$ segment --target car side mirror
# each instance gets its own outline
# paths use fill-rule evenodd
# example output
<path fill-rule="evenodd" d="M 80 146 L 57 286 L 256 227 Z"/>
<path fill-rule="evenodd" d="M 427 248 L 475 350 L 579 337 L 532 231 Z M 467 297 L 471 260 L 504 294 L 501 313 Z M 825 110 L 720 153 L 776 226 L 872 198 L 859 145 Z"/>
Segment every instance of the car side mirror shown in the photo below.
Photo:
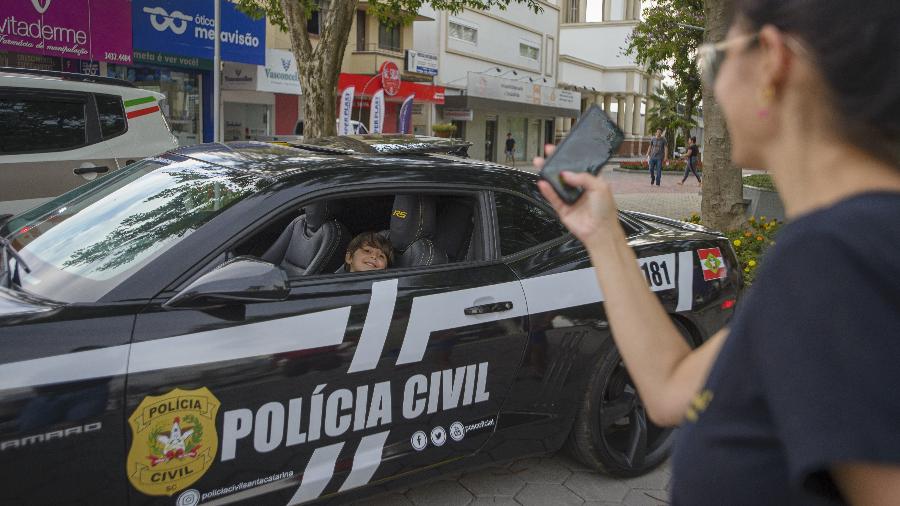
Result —
<path fill-rule="evenodd" d="M 201 276 L 162 305 L 166 308 L 204 308 L 225 305 L 232 303 L 272 302 L 286 300 L 290 293 L 290 289 L 287 276 L 284 270 L 271 263 L 247 256 L 241 256 L 227 261 L 217 268 Z"/>

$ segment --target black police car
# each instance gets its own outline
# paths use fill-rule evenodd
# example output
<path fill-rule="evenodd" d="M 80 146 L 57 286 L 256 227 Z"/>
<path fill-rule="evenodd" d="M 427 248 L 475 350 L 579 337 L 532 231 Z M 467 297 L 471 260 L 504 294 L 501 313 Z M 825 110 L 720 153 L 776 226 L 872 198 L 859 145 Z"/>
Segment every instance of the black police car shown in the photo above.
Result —
<path fill-rule="evenodd" d="M 4 504 L 194 504 L 203 503 L 296 504 L 326 498 L 354 498 L 404 477 L 402 482 L 524 455 L 556 451 L 567 442 L 575 456 L 590 466 L 617 475 L 640 475 L 665 460 L 672 433 L 649 422 L 612 342 L 599 290 L 583 247 L 560 224 L 537 191 L 533 174 L 459 157 L 465 146 L 453 141 L 400 135 L 325 139 L 295 147 L 257 143 L 215 144 L 181 149 L 135 163 L 8 221 L 2 231 L 7 240 L 0 301 L 0 502 Z M 699 345 L 728 320 L 741 278 L 726 238 L 690 224 L 624 211 L 619 214 L 648 282 L 690 344 Z M 349 238 L 362 231 L 380 231 L 392 241 L 396 260 L 385 270 L 349 274 L 342 269 Z"/>

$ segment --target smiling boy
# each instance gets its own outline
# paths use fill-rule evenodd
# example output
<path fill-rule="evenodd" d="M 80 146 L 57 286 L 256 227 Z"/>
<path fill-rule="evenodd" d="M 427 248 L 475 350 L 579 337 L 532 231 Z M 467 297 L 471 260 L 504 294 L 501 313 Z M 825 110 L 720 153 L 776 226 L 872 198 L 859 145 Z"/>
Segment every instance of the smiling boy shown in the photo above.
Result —
<path fill-rule="evenodd" d="M 393 260 L 393 249 L 390 241 L 374 232 L 370 231 L 359 234 L 350 241 L 345 257 L 345 269 L 349 272 L 359 272 L 385 269 Z"/>

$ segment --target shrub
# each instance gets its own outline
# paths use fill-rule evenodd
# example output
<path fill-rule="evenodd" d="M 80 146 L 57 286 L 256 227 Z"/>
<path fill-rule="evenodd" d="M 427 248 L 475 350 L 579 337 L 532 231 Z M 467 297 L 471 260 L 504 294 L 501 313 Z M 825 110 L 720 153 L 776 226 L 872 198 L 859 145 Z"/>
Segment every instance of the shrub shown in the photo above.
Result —
<path fill-rule="evenodd" d="M 457 129 L 456 125 L 449 123 L 436 123 L 432 125 L 432 130 L 435 136 L 440 137 L 450 137 L 455 133 Z"/>
<path fill-rule="evenodd" d="M 770 175 L 766 174 L 756 174 L 743 177 L 743 185 L 750 186 L 773 191 L 777 191 Z"/>
<path fill-rule="evenodd" d="M 739 229 L 725 232 L 738 258 L 739 266 L 742 272 L 746 288 L 752 284 L 765 252 L 771 246 L 775 244 L 775 236 L 784 223 L 774 219 L 767 219 L 764 215 L 758 218 L 751 217 Z M 696 224 L 700 224 L 700 216 L 695 213 L 685 221 Z"/>

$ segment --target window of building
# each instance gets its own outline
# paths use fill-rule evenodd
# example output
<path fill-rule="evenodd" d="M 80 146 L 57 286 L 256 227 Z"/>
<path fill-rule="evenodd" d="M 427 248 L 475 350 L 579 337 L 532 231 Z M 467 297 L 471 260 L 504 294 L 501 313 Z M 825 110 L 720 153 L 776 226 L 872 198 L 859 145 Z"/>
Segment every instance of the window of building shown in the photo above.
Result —
<path fill-rule="evenodd" d="M 309 34 L 313 34 L 317 35 L 320 34 L 321 28 L 321 21 L 320 10 L 322 7 L 321 2 L 318 2 L 319 8 L 313 11 L 307 21 L 307 31 Z"/>
<path fill-rule="evenodd" d="M 123 105 L 121 97 L 112 95 L 99 95 L 95 95 L 100 123 L 101 132 L 104 139 L 110 138 L 127 132 L 127 124 Z"/>
<path fill-rule="evenodd" d="M 565 17 L 565 23 L 576 23 L 580 22 L 580 0 L 569 0 L 566 2 Z"/>
<path fill-rule="evenodd" d="M 567 230 L 555 217 L 530 201 L 510 194 L 497 192 L 494 196 L 498 215 L 501 255 L 507 256 L 558 238 L 567 234 Z"/>
<path fill-rule="evenodd" d="M 356 41 L 357 51 L 367 51 L 366 31 L 367 25 L 366 12 L 358 9 L 356 16 Z"/>
<path fill-rule="evenodd" d="M 40 152 L 73 149 L 86 144 L 86 121 L 85 102 L 75 100 L 71 101 L 51 100 L 40 97 L 40 93 L 36 93 L 34 98 L 0 97 L 0 153 L 17 153 Z"/>
<path fill-rule="evenodd" d="M 382 49 L 392 51 L 402 51 L 401 36 L 401 27 L 398 22 L 390 26 L 380 22 L 379 25 L 379 48 Z"/>
<path fill-rule="evenodd" d="M 520 42 L 519 46 L 519 50 L 520 56 L 535 61 L 539 61 L 540 49 L 537 47 L 527 43 Z"/>
<path fill-rule="evenodd" d="M 453 21 L 449 21 L 449 37 L 474 44 L 477 44 L 477 39 L 478 31 L 476 27 L 466 25 Z"/>

